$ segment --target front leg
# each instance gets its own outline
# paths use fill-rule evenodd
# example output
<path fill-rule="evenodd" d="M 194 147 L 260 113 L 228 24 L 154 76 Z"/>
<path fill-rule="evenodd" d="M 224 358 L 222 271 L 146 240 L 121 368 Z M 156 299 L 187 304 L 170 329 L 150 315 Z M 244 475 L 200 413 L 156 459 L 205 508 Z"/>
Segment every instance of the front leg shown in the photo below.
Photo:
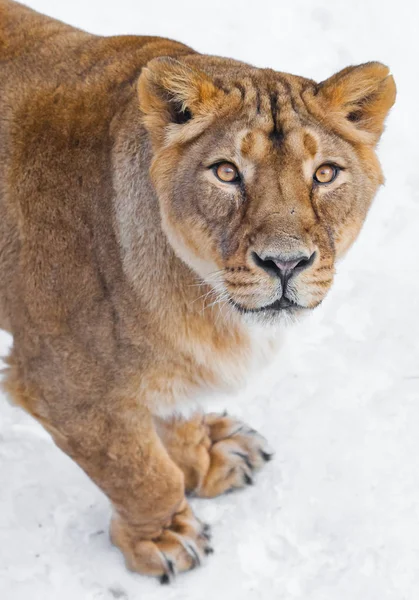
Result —
<path fill-rule="evenodd" d="M 128 567 L 136 572 L 160 577 L 163 583 L 169 581 L 176 572 L 186 571 L 199 565 L 205 555 L 212 551 L 209 545 L 208 528 L 196 518 L 185 498 L 183 473 L 170 458 L 155 430 L 153 420 L 148 410 L 134 401 L 120 401 L 105 399 L 99 405 L 78 399 L 71 407 L 67 403 L 65 408 L 58 397 L 47 406 L 40 399 L 22 392 L 23 388 L 9 381 L 8 388 L 17 403 L 24 406 L 50 432 L 58 446 L 76 461 L 79 465 L 107 495 L 113 504 L 114 514 L 111 525 L 111 539 L 123 553 Z"/>
<path fill-rule="evenodd" d="M 198 496 L 210 498 L 253 483 L 253 473 L 273 457 L 264 437 L 239 420 L 226 415 L 212 414 L 202 415 L 198 414 L 189 420 L 174 418 L 170 420 L 156 419 L 157 430 L 169 454 L 184 473 L 186 491 Z"/>
<path fill-rule="evenodd" d="M 211 552 L 209 545 L 208 528 L 196 518 L 185 498 L 183 473 L 170 458 L 155 431 L 151 417 L 146 411 L 134 406 L 129 412 L 129 419 L 125 418 L 126 410 L 126 405 L 111 415 L 95 415 L 95 431 L 92 435 L 92 426 L 82 432 L 81 439 L 64 442 L 63 447 L 107 494 L 116 509 L 111 526 L 111 538 L 114 544 L 120 548 L 130 569 L 148 575 L 160 576 L 163 582 L 168 581 L 176 572 L 187 571 L 199 565 L 205 554 Z"/>

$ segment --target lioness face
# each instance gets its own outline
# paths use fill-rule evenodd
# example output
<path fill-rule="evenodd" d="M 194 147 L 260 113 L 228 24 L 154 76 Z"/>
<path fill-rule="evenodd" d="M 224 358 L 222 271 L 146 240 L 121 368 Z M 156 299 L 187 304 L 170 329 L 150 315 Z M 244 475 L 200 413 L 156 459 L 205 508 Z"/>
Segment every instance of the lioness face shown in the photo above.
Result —
<path fill-rule="evenodd" d="M 238 311 L 266 318 L 313 308 L 323 300 L 332 283 L 336 260 L 341 257 L 357 237 L 382 176 L 374 148 L 382 131 L 384 118 L 394 101 L 395 87 L 387 68 L 377 63 L 347 69 L 319 85 L 312 81 L 267 70 L 209 65 L 205 73 L 172 60 L 153 61 L 140 79 L 140 99 L 145 125 L 151 132 L 155 151 L 152 169 L 153 180 L 160 199 L 163 227 L 176 253 L 205 281 Z"/>

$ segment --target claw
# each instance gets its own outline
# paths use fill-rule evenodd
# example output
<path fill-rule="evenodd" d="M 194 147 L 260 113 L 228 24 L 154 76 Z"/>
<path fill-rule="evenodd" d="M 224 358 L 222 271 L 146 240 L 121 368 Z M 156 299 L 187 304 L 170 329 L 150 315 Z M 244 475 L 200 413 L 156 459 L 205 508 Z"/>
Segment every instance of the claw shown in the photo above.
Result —
<path fill-rule="evenodd" d="M 253 466 L 250 461 L 250 460 L 247 454 L 235 451 L 233 451 L 232 454 L 239 456 L 245 463 L 249 469 L 249 470 L 253 470 Z"/>
<path fill-rule="evenodd" d="M 239 425 L 236 429 L 231 432 L 227 437 L 233 437 L 241 433 L 246 431 L 246 429 L 247 429 L 245 425 Z"/>
<path fill-rule="evenodd" d="M 262 457 L 264 461 L 268 462 L 272 460 L 274 455 L 273 453 L 268 453 L 262 450 L 260 450 L 260 454 Z"/>
<path fill-rule="evenodd" d="M 206 555 L 208 555 L 214 553 L 214 549 L 211 547 L 206 547 L 204 551 Z"/>
<path fill-rule="evenodd" d="M 253 485 L 253 479 L 246 473 L 244 473 L 244 479 L 247 485 Z"/>
<path fill-rule="evenodd" d="M 167 566 L 169 571 L 170 575 L 174 577 L 175 575 L 175 569 L 173 561 L 171 560 L 166 557 Z"/>
<path fill-rule="evenodd" d="M 196 546 L 194 542 L 191 540 L 186 541 L 181 535 L 175 534 L 178 540 L 185 550 L 188 555 L 192 557 L 194 562 L 193 567 L 201 565 L 201 561 L 199 551 Z"/>
<path fill-rule="evenodd" d="M 212 536 L 211 533 L 211 529 L 210 525 L 206 524 L 203 524 L 202 531 L 200 535 L 208 541 L 211 540 Z"/>
<path fill-rule="evenodd" d="M 185 544 L 185 550 L 186 548 L 188 552 L 194 559 L 194 566 L 200 566 L 201 564 L 201 560 L 199 555 L 199 551 L 196 549 L 195 544 L 191 543 Z"/>
<path fill-rule="evenodd" d="M 175 567 L 173 561 L 166 556 L 163 552 L 160 552 L 161 558 L 165 565 L 165 569 L 166 571 L 160 578 L 160 583 L 164 585 L 168 584 L 174 578 L 176 574 Z"/>
<path fill-rule="evenodd" d="M 250 427 L 247 428 L 247 433 L 253 435 L 260 435 L 256 430 Z"/>

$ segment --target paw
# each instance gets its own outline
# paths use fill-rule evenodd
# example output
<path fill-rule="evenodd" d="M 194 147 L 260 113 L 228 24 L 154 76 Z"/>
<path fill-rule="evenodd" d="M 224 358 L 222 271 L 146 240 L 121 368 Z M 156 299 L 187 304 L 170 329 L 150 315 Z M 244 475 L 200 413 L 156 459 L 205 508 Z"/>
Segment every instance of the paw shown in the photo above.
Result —
<path fill-rule="evenodd" d="M 185 501 L 181 510 L 174 515 L 169 526 L 163 529 L 157 537 L 150 539 L 141 539 L 141 534 L 133 527 L 115 516 L 111 525 L 111 538 L 113 543 L 120 548 L 124 555 L 127 567 L 131 570 L 142 574 L 159 577 L 162 583 L 168 583 L 175 577 L 177 573 L 190 570 L 200 565 L 205 556 L 213 552 L 210 542 L 209 526 L 204 524 L 196 518 L 190 507 Z"/>
<path fill-rule="evenodd" d="M 273 457 L 264 437 L 241 421 L 226 415 L 209 414 L 205 418 L 205 423 L 208 429 L 208 434 L 212 444 L 208 451 L 210 455 L 210 463 L 208 471 L 201 485 L 195 494 L 201 497 L 212 497 L 253 484 L 254 473 Z"/>

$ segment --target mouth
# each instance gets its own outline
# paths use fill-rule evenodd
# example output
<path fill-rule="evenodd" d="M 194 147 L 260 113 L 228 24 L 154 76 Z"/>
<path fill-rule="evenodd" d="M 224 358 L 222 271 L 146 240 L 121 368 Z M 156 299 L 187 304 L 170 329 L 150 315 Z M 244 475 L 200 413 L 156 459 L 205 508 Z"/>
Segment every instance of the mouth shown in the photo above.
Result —
<path fill-rule="evenodd" d="M 240 313 L 252 313 L 271 312 L 290 311 L 298 309 L 304 309 L 304 307 L 283 296 L 271 304 L 261 307 L 252 309 L 244 307 L 231 299 L 230 301 Z"/>

